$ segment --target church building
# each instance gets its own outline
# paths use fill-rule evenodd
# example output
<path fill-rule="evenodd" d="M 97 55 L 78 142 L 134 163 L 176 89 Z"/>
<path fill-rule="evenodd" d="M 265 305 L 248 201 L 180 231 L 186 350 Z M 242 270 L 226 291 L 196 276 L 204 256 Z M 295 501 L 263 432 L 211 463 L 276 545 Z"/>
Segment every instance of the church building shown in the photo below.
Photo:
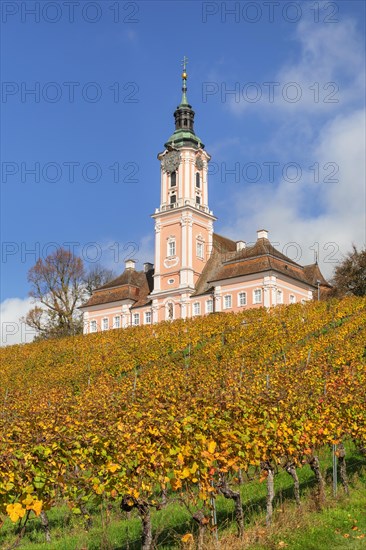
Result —
<path fill-rule="evenodd" d="M 213 232 L 216 219 L 208 205 L 208 164 L 211 158 L 194 129 L 194 112 L 187 99 L 187 74 L 184 66 L 182 77 L 182 100 L 174 113 L 175 130 L 164 146 L 164 151 L 158 155 L 161 177 L 161 196 L 160 205 L 152 216 L 155 222 L 155 264 L 145 263 L 142 271 L 135 270 L 135 260 L 127 260 L 124 272 L 115 279 L 95 290 L 89 300 L 80 308 L 83 312 L 85 333 L 197 316 L 224 311 L 238 311 L 248 308 L 268 307 L 307 301 L 330 287 L 322 275 L 317 264 L 301 266 L 274 248 L 265 229 L 258 230 L 256 243 L 248 245 L 243 241 L 234 241 Z"/>

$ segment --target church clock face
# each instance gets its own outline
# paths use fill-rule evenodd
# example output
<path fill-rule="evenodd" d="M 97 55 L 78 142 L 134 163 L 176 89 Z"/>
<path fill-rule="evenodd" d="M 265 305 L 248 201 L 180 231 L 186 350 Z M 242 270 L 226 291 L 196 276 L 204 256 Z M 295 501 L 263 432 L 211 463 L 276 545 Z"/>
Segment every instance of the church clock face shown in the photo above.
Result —
<path fill-rule="evenodd" d="M 168 153 L 167 153 L 162 160 L 162 166 L 164 171 L 171 173 L 175 171 L 176 171 L 179 166 L 181 160 L 181 156 L 179 152 L 177 151 L 172 151 Z"/>

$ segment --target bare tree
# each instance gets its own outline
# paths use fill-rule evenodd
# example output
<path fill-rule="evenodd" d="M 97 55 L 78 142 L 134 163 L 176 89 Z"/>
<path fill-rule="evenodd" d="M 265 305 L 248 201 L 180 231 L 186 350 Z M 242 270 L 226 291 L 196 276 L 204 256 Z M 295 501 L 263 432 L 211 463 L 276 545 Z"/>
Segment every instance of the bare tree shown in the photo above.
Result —
<path fill-rule="evenodd" d="M 28 312 L 23 320 L 30 326 L 36 330 L 39 338 L 49 338 L 76 334 L 82 332 L 82 317 L 77 308 L 80 304 L 83 296 L 85 271 L 82 259 L 74 255 L 69 251 L 63 248 L 59 248 L 44 259 L 40 258 L 28 273 L 28 281 L 32 284 L 30 294 L 38 305 Z"/>
<path fill-rule="evenodd" d="M 85 275 L 84 280 L 84 286 L 87 296 L 91 296 L 91 295 L 95 289 L 104 285 L 114 279 L 117 275 L 113 270 L 105 268 L 99 264 L 94 264 Z"/>

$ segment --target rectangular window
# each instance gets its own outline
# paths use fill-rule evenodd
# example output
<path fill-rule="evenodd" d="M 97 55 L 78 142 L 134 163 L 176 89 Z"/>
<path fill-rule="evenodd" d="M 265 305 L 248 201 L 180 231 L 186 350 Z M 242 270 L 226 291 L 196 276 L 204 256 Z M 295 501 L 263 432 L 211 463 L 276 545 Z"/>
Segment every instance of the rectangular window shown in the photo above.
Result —
<path fill-rule="evenodd" d="M 283 292 L 280 290 L 278 290 L 277 293 L 277 304 L 282 304 L 283 302 Z"/>
<path fill-rule="evenodd" d="M 170 203 L 171 205 L 176 203 L 176 195 L 174 194 L 175 195 L 171 195 L 170 198 Z"/>
<path fill-rule="evenodd" d="M 224 297 L 224 309 L 228 309 L 232 307 L 232 299 L 231 295 L 227 295 L 225 296 Z"/>
<path fill-rule="evenodd" d="M 90 323 L 90 332 L 92 333 L 97 332 L 97 322 L 94 320 L 93 319 Z"/>
<path fill-rule="evenodd" d="M 134 313 L 132 318 L 132 322 L 135 326 L 139 325 L 140 321 L 140 317 L 139 313 Z"/>
<path fill-rule="evenodd" d="M 290 304 L 296 303 L 296 299 L 295 295 L 290 294 L 289 299 Z"/>
<path fill-rule="evenodd" d="M 245 306 L 247 304 L 246 297 L 246 293 L 244 292 L 240 292 L 238 296 L 238 306 L 241 307 Z"/>
<path fill-rule="evenodd" d="M 116 328 L 120 328 L 121 324 L 121 320 L 120 316 L 115 316 L 114 318 L 113 327 Z"/>
<path fill-rule="evenodd" d="M 206 313 L 212 313 L 213 311 L 213 300 L 211 299 L 206 301 Z"/>
<path fill-rule="evenodd" d="M 175 241 L 171 240 L 173 241 L 169 241 L 168 246 L 168 256 L 175 256 L 176 252 L 176 245 Z"/>
<path fill-rule="evenodd" d="M 200 315 L 200 304 L 199 302 L 195 302 L 193 305 L 193 315 Z"/>
<path fill-rule="evenodd" d="M 171 187 L 175 187 L 176 185 L 176 172 L 172 172 L 170 179 L 170 185 Z"/>
<path fill-rule="evenodd" d="M 148 312 L 145 312 L 145 324 L 151 324 L 152 318 L 151 312 L 150 311 L 146 311 Z"/>
<path fill-rule="evenodd" d="M 199 205 L 201 204 L 201 200 L 200 196 L 196 195 L 196 204 Z"/>
<path fill-rule="evenodd" d="M 262 302 L 262 290 L 260 289 L 258 289 L 254 291 L 254 304 L 257 304 Z"/>
<path fill-rule="evenodd" d="M 102 330 L 108 330 L 109 325 L 108 318 L 103 318 L 102 323 Z"/>
<path fill-rule="evenodd" d="M 196 248 L 197 256 L 198 257 L 202 259 L 204 258 L 204 245 L 203 243 L 198 241 L 196 244 Z"/>

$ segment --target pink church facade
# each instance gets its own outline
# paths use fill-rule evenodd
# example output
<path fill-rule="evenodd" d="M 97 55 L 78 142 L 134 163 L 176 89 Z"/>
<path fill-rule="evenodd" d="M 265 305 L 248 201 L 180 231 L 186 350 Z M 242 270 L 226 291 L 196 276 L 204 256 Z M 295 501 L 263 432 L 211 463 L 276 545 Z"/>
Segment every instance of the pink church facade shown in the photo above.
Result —
<path fill-rule="evenodd" d="M 211 158 L 194 131 L 194 112 L 188 103 L 186 95 L 187 74 L 183 71 L 182 101 L 175 111 L 175 131 L 165 145 L 164 151 L 158 155 L 161 177 L 161 200 L 152 217 L 155 223 L 155 252 L 154 265 L 146 263 L 142 271 L 136 271 L 134 260 L 128 260 L 123 273 L 114 280 L 95 290 L 89 300 L 81 307 L 84 317 L 84 332 L 88 333 L 135 325 L 150 324 L 182 318 L 189 318 L 224 311 L 240 311 L 246 308 L 269 307 L 311 300 L 316 293 L 329 287 L 316 264 L 301 266 L 274 248 L 270 242 L 266 230 L 257 231 L 257 241 L 248 245 L 243 241 L 236 242 L 214 233 L 214 223 L 216 219 L 208 204 L 208 164 Z"/>

